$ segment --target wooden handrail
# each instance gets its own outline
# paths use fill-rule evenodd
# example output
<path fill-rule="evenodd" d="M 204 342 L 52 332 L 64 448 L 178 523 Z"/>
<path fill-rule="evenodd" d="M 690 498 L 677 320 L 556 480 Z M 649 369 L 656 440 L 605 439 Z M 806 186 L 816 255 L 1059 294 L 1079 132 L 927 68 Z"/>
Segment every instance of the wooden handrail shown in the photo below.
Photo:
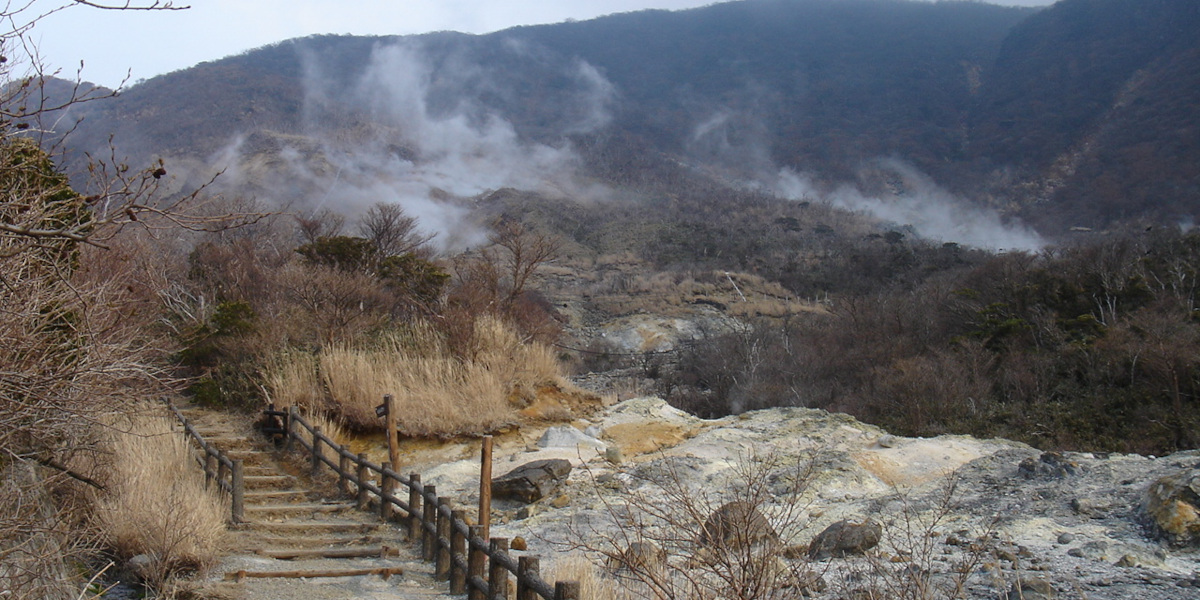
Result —
<path fill-rule="evenodd" d="M 169 399 L 165 399 L 167 406 L 179 422 L 183 425 L 185 436 L 190 437 L 199 447 L 204 455 L 196 457 L 205 474 L 206 484 L 214 482 L 219 489 L 231 496 L 231 510 L 230 519 L 235 524 L 244 522 L 244 471 L 242 459 L 234 460 L 203 438 L 187 419 Z M 211 457 L 216 466 L 210 466 L 209 461 Z"/>
<path fill-rule="evenodd" d="M 353 484 L 360 508 L 369 509 L 373 497 L 381 514 L 386 515 L 397 509 L 408 519 L 411 542 L 421 543 L 424 558 L 437 561 L 439 577 L 450 580 L 453 593 L 467 592 L 470 598 L 497 598 L 507 590 L 509 574 L 515 577 L 521 600 L 578 600 L 579 586 L 577 582 L 557 582 L 554 586 L 540 578 L 537 559 L 525 557 L 518 561 L 508 554 L 508 539 L 498 538 L 484 539 L 485 529 L 467 524 L 463 511 L 454 509 L 446 499 L 438 497 L 434 486 L 423 485 L 419 473 L 407 478 L 394 470 L 395 465 L 370 463 L 363 455 L 356 455 L 340 445 L 307 420 L 293 406 L 287 411 L 278 411 L 271 407 L 265 415 L 284 418 L 285 449 L 292 449 L 298 444 L 307 453 L 315 474 L 320 463 L 328 466 L 341 482 Z M 396 486 L 388 495 L 385 481 L 390 481 L 409 490 L 406 502 Z M 372 473 L 379 475 L 379 483 L 373 483 L 365 477 Z M 314 448 L 323 446 L 335 451 L 315 453 Z M 483 567 L 478 566 L 475 557 L 480 557 Z"/>

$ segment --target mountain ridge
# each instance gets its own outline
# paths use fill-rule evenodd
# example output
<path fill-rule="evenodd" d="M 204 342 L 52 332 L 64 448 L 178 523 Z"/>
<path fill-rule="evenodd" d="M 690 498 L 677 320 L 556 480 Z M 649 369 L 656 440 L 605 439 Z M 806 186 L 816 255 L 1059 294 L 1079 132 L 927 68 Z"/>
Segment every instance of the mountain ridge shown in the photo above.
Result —
<path fill-rule="evenodd" d="M 1186 33 L 1200 9 L 1182 0 L 1064 0 L 1042 11 L 973 3 L 925 3 L 900 0 L 750 0 L 681 11 L 638 11 L 579 22 L 520 27 L 481 36 L 446 32 L 400 37 L 315 36 L 282 42 L 158 77 L 131 87 L 110 103 L 83 108 L 92 121 L 116 130 L 115 143 L 133 156 L 187 156 L 204 161 L 230 142 L 231 132 L 273 131 L 329 138 L 357 129 L 392 128 L 389 143 L 411 149 L 422 144 L 412 120 L 369 104 L 371 94 L 417 94 L 423 117 L 461 120 L 477 130 L 502 121 L 522 144 L 576 149 L 586 173 L 611 185 L 639 187 L 662 175 L 647 151 L 686 164 L 726 169 L 749 182 L 783 168 L 805 175 L 814 189 L 828 191 L 849 184 L 867 187 L 880 159 L 900 159 L 957 195 L 1033 222 L 1046 234 L 1061 235 L 1071 224 L 1099 228 L 1131 222 L 1175 223 L 1200 209 L 1200 152 L 1195 137 L 1199 50 Z M 84 123 L 71 147 L 93 149 L 108 139 Z M 404 48 L 409 61 L 379 66 L 379 55 L 387 48 Z M 409 88 L 378 88 L 391 76 L 407 76 Z"/>

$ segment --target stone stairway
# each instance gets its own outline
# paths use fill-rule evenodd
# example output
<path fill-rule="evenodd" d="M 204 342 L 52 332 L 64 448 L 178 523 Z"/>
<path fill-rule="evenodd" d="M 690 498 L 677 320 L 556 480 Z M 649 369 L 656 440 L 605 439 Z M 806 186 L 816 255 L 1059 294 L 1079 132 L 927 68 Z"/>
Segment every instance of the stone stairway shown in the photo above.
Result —
<path fill-rule="evenodd" d="M 339 497 L 329 486 L 314 484 L 302 469 L 289 463 L 248 423 L 232 415 L 193 406 L 179 409 L 203 437 L 231 457 L 243 461 L 245 492 L 245 523 L 230 526 L 229 552 L 213 572 L 208 586 L 225 597 L 249 600 L 299 598 L 322 600 L 361 598 L 388 600 L 423 598 L 449 598 L 446 583 L 433 581 L 433 565 L 422 561 L 398 524 L 382 522 L 375 514 L 356 510 L 354 501 Z"/>

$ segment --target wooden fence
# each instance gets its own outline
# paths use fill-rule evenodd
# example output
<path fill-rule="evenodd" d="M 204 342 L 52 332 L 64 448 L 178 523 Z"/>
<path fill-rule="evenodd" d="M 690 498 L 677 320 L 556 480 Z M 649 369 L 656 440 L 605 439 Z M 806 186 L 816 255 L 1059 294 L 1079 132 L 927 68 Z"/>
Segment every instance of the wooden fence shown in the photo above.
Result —
<path fill-rule="evenodd" d="M 186 436 L 190 437 L 199 447 L 202 452 L 197 459 L 204 471 L 207 485 L 213 483 L 231 496 L 231 522 L 236 523 L 244 522 L 244 495 L 243 460 L 233 460 L 202 437 L 181 412 L 168 400 L 166 405 L 182 425 Z"/>
<path fill-rule="evenodd" d="M 406 523 L 410 540 L 421 545 L 423 559 L 435 563 L 435 577 L 449 581 L 451 594 L 467 594 L 469 600 L 507 600 L 512 575 L 516 578 L 516 600 L 579 600 L 579 582 L 558 582 L 552 586 L 540 577 L 539 558 L 524 555 L 515 560 L 509 553 L 509 540 L 505 538 L 484 539 L 487 530 L 483 525 L 468 525 L 465 511 L 454 507 L 448 498 L 437 496 L 435 485 L 422 485 L 419 473 L 405 477 L 394 471 L 390 463 L 377 464 L 370 462 L 365 454 L 354 454 L 322 433 L 320 427 L 311 425 L 292 407 L 287 411 L 277 411 L 272 405 L 266 412 L 269 421 L 277 424 L 275 429 L 267 432 L 285 436 L 285 448 L 291 450 L 298 444 L 309 456 L 311 475 L 317 477 L 325 464 L 338 478 L 338 487 L 343 493 L 356 497 L 359 510 L 376 510 L 384 520 L 399 519 Z M 407 487 L 407 499 L 396 491 Z"/>

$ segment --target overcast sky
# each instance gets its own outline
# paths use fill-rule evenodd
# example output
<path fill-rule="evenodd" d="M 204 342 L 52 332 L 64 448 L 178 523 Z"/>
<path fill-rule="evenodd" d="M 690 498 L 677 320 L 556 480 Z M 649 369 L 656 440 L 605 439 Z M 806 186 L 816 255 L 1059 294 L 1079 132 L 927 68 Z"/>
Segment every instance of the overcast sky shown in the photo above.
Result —
<path fill-rule="evenodd" d="M 286 39 L 320 33 L 372 35 L 409 34 L 446 30 L 483 34 L 514 26 L 587 19 L 607 14 L 652 8 L 679 9 L 713 4 L 712 0 L 176 0 L 175 4 L 191 6 L 188 10 L 165 12 L 114 12 L 78 6 L 50 15 L 32 31 L 44 62 L 71 78 L 83 59 L 83 79 L 114 87 L 130 74 L 129 83 Z M 995 4 L 1038 6 L 1051 4 L 1054 0 L 989 0 Z M 38 0 L 51 8 L 55 0 Z M 111 5 L 123 4 L 125 0 L 108 0 Z"/>

